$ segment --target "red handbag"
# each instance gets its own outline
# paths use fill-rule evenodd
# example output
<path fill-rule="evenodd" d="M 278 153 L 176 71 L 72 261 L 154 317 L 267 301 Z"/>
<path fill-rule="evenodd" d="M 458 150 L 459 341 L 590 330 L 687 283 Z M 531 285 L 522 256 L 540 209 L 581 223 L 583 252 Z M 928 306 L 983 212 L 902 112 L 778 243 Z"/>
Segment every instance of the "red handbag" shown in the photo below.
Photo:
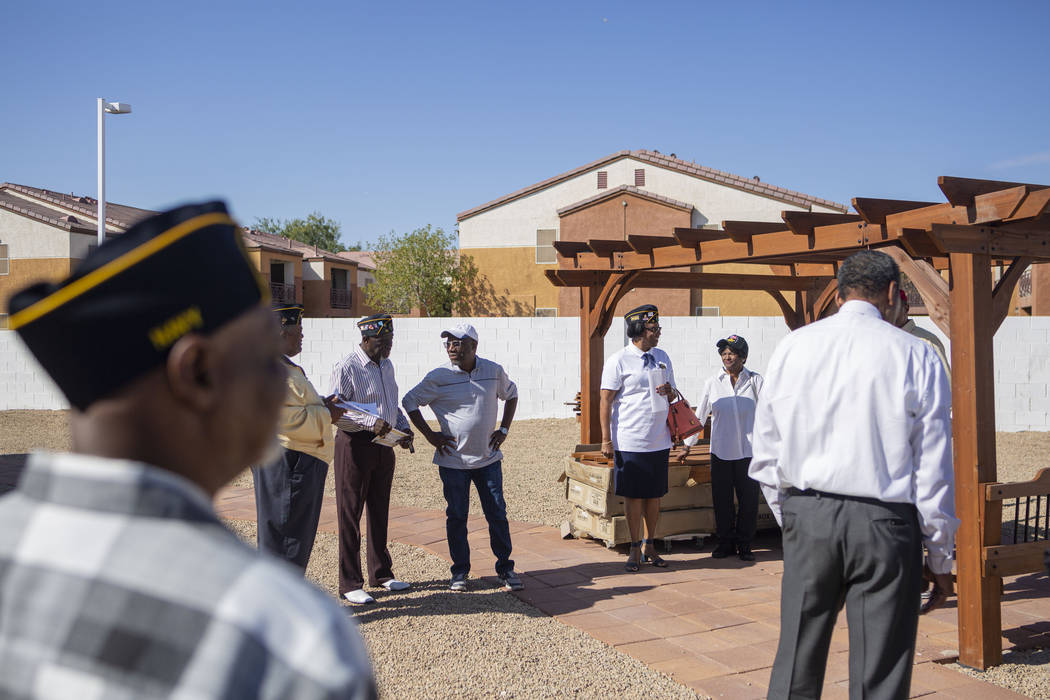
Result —
<path fill-rule="evenodd" d="M 680 392 L 675 389 L 675 398 L 669 404 L 667 422 L 673 442 L 677 443 L 688 437 L 697 433 L 703 429 L 703 425 Z"/>

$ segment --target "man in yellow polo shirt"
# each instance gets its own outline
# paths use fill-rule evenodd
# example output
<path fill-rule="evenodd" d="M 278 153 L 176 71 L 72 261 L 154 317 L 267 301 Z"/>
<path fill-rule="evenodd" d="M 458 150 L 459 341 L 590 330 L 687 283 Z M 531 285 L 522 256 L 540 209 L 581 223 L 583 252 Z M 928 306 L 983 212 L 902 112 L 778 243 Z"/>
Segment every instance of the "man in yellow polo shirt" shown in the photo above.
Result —
<path fill-rule="evenodd" d="M 334 456 L 334 433 L 332 425 L 343 413 L 333 405 L 333 397 L 322 398 L 306 377 L 303 369 L 288 358 L 301 353 L 303 338 L 301 321 L 303 305 L 278 303 L 274 308 L 281 325 L 281 350 L 287 371 L 287 392 L 278 428 L 278 438 L 282 448 L 280 456 L 268 465 L 252 468 L 256 499 L 258 526 L 258 547 L 288 561 L 305 572 L 317 531 L 328 467 Z"/>

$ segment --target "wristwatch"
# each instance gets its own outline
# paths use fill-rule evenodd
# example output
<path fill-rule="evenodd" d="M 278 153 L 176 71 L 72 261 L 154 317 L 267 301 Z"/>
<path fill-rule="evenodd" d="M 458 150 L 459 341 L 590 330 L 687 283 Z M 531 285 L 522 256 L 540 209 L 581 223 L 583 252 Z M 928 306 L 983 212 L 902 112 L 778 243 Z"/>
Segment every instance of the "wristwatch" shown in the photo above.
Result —
<path fill-rule="evenodd" d="M 498 428 L 499 433 L 500 432 L 505 436 L 507 436 L 509 431 L 508 428 L 502 426 Z"/>

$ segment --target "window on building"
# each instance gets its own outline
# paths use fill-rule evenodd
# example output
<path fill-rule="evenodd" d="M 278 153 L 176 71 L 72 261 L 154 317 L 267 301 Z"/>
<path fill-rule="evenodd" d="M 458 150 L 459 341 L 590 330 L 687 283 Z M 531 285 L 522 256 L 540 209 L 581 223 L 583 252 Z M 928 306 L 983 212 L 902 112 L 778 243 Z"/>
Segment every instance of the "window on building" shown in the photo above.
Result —
<path fill-rule="evenodd" d="M 720 316 L 720 307 L 707 307 L 701 306 L 699 307 L 695 307 L 694 312 L 694 316 Z"/>
<path fill-rule="evenodd" d="M 553 242 L 557 240 L 557 229 L 539 229 L 536 233 L 536 264 L 553 264 L 557 263 L 557 253 L 553 246 Z"/>
<path fill-rule="evenodd" d="M 276 284 L 285 284 L 285 266 L 283 262 L 270 262 L 270 282 Z"/>
<path fill-rule="evenodd" d="M 634 169 L 634 186 L 641 187 L 645 186 L 645 172 L 644 168 Z"/>
<path fill-rule="evenodd" d="M 8 251 L 8 244 L 0 244 L 0 275 L 8 275 L 10 270 Z"/>
<path fill-rule="evenodd" d="M 535 309 L 535 317 L 557 317 L 557 308 L 549 307 L 539 307 Z"/>
<path fill-rule="evenodd" d="M 608 187 L 608 175 L 607 171 L 597 171 L 597 189 L 604 189 Z"/>
<path fill-rule="evenodd" d="M 330 297 L 330 304 L 332 308 L 342 308 L 346 309 L 350 308 L 351 296 L 351 292 L 349 288 L 349 272 L 344 269 L 332 268 L 332 285 Z"/>

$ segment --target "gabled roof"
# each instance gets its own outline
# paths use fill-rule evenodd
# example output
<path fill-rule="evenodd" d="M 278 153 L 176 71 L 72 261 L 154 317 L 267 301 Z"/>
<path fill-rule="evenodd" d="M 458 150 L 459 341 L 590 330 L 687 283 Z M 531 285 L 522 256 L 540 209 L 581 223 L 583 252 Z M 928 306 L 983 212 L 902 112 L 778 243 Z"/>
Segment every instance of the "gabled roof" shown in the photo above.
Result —
<path fill-rule="evenodd" d="M 753 179 L 714 169 L 675 157 L 648 150 L 622 150 L 603 158 L 539 182 L 458 214 L 457 221 L 461 221 L 488 210 L 514 200 L 542 190 L 564 181 L 624 158 L 631 158 L 718 184 L 742 190 L 809 209 L 815 205 L 846 212 L 850 206 L 765 183 Z"/>
<path fill-rule="evenodd" d="M 47 205 L 53 205 L 77 212 L 94 219 L 97 215 L 97 199 L 85 196 L 80 196 L 12 183 L 1 183 L 0 192 L 14 192 L 33 199 L 48 209 Z M 154 211 L 113 203 L 106 201 L 106 222 L 124 231 L 138 221 L 156 213 Z M 55 221 L 46 221 L 55 225 L 68 215 L 55 213 Z M 9 195 L 13 199 L 29 202 L 25 198 Z M 96 230 L 95 226 L 90 226 L 91 230 Z M 26 207 L 32 210 L 36 207 Z"/>
<path fill-rule="evenodd" d="M 376 265 L 373 251 L 343 251 L 337 255 L 355 261 L 358 265 L 359 269 L 368 270 L 376 270 Z"/>
<path fill-rule="evenodd" d="M 634 186 L 621 185 L 614 188 L 604 190 L 598 194 L 580 201 L 558 209 L 557 213 L 560 217 L 606 199 L 613 198 L 627 193 L 676 208 L 691 212 L 693 205 L 647 191 Z"/>
<path fill-rule="evenodd" d="M 245 244 L 249 247 L 259 247 L 278 252 L 299 256 L 305 259 L 323 259 L 331 262 L 350 265 L 355 264 L 353 260 L 327 250 L 289 238 L 253 229 L 242 229 Z"/>
<path fill-rule="evenodd" d="M 12 212 L 50 225 L 72 233 L 78 233 L 91 234 L 96 232 L 96 228 L 93 222 L 84 222 L 71 215 L 64 214 L 51 207 L 37 201 L 15 196 L 0 188 L 0 209 Z"/>

